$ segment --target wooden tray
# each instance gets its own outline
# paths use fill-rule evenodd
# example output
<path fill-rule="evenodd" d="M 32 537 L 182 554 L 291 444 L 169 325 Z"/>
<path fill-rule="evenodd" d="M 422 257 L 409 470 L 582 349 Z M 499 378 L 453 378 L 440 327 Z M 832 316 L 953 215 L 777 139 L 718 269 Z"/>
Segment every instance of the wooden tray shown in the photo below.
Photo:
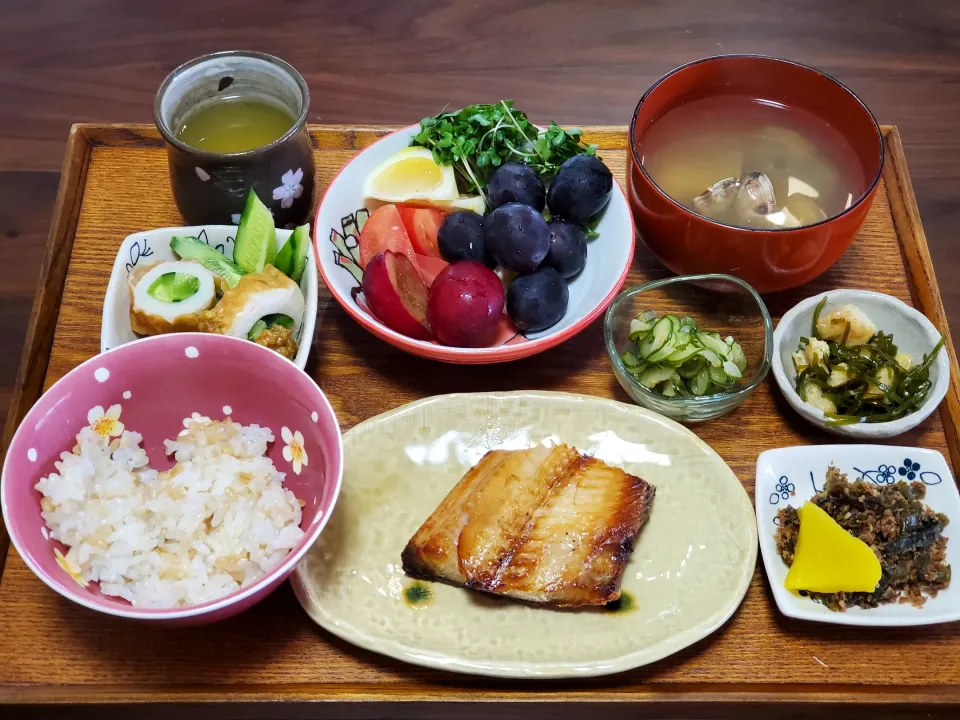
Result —
<path fill-rule="evenodd" d="M 26 706 L 4 717 L 24 717 L 47 705 L 77 704 L 72 713 L 93 716 L 96 704 L 162 703 L 137 712 L 166 717 L 173 702 L 205 717 L 524 717 L 788 717 L 841 702 L 852 703 L 845 715 L 955 717 L 960 708 L 960 624 L 918 629 L 859 629 L 790 621 L 778 614 L 759 565 L 740 612 L 715 635 L 655 665 L 599 680 L 543 683 L 500 682 L 416 668 L 361 651 L 329 637 L 306 617 L 287 585 L 253 610 L 217 625 L 199 629 L 163 629 L 98 615 L 70 603 L 44 587 L 11 549 L 0 584 L 0 703 Z M 72 129 L 38 294 L 4 438 L 6 446 L 17 424 L 43 389 L 98 351 L 101 311 L 110 266 L 120 241 L 140 229 L 182 224 L 168 186 L 166 155 L 153 127 L 81 125 Z M 547 389 L 579 392 L 627 400 L 609 369 L 600 321 L 556 349 L 527 360 L 500 366 L 445 366 L 403 354 L 365 332 L 322 289 L 313 352 L 307 369 L 328 395 L 345 429 L 378 413 L 424 396 L 467 390 Z M 834 268 L 808 287 L 766 298 L 776 317 L 802 298 L 830 288 L 858 287 L 884 291 L 920 307 L 945 334 L 948 329 L 896 128 L 886 128 L 887 161 L 879 192 L 855 244 Z M 735 416 L 696 428 L 696 432 L 721 454 L 752 494 L 757 454 L 771 447 L 832 441 L 799 418 L 779 395 L 771 376 Z M 896 442 L 939 449 L 960 468 L 960 379 L 951 342 L 952 386 L 939 414 Z M 323 188 L 351 156 L 390 128 L 313 127 L 319 187 Z M 585 134 L 620 178 L 624 175 L 626 128 L 589 128 Z M 667 274 L 642 247 L 638 246 L 629 284 Z"/>

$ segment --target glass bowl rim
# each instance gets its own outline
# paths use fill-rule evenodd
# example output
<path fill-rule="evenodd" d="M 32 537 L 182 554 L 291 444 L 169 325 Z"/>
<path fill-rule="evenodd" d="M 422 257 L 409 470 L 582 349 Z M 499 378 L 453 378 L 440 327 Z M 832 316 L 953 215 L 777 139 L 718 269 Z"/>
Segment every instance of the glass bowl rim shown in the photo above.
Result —
<path fill-rule="evenodd" d="M 723 273 L 702 274 L 674 276 L 646 282 L 623 291 L 618 294 L 608 308 L 604 317 L 604 340 L 610 361 L 620 376 L 627 378 L 631 387 L 637 390 L 643 397 L 680 408 L 694 408 L 734 401 L 738 404 L 751 394 L 767 376 L 772 364 L 773 350 L 773 324 L 769 311 L 758 292 L 742 279 Z M 650 390 L 644 386 L 628 371 L 615 347 L 613 336 L 613 318 L 624 302 L 645 292 L 676 283 L 692 283 L 704 281 L 721 281 L 735 284 L 747 291 L 759 308 L 764 328 L 764 349 L 762 361 L 749 382 L 733 390 L 708 395 L 687 397 L 668 397 Z"/>

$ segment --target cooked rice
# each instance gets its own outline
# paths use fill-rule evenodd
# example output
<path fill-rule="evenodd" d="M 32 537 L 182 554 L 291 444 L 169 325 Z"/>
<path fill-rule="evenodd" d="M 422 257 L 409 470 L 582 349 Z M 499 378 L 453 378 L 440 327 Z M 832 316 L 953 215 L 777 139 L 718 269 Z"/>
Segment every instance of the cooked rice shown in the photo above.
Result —
<path fill-rule="evenodd" d="M 280 564 L 302 538 L 300 505 L 292 492 L 283 487 L 284 476 L 265 455 L 268 443 L 275 439 L 270 429 L 254 425 L 244 426 L 227 419 L 221 422 L 193 415 L 175 441 L 165 440 L 166 453 L 174 455 L 177 465 L 163 473 L 150 468 L 140 433 L 128 431 L 110 441 L 87 426 L 78 435 L 73 453 L 62 453 L 56 472 L 40 480 L 35 488 L 42 493 L 42 514 L 52 537 L 70 548 L 59 562 L 79 583 L 99 582 L 103 594 L 125 598 L 136 607 L 159 608 L 193 605 L 220 598 L 252 583 Z"/>

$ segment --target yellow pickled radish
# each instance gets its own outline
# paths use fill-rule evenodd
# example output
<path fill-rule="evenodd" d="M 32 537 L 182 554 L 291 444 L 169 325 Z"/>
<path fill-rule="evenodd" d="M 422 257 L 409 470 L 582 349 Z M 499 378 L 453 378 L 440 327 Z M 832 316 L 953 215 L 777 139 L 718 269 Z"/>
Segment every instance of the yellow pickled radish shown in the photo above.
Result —
<path fill-rule="evenodd" d="M 881 576 L 881 564 L 868 545 L 845 530 L 823 510 L 813 503 L 807 502 L 798 511 L 800 526 L 794 557 L 785 582 L 786 589 L 796 591 L 803 590 L 822 593 L 851 592 L 871 592 L 875 590 Z"/>
<path fill-rule="evenodd" d="M 453 167 L 439 164 L 435 161 L 430 150 L 422 147 L 408 147 L 390 156 L 372 171 L 366 181 L 363 192 L 365 200 L 372 200 L 386 202 L 401 202 L 421 200 L 442 201 L 452 201 L 460 198 Z"/>

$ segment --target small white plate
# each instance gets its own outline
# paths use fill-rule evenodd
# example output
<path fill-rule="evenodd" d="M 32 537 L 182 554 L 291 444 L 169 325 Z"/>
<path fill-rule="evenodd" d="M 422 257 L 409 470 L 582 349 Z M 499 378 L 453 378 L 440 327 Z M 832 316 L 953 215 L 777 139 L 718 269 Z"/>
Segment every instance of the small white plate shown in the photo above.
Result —
<path fill-rule="evenodd" d="M 791 407 L 809 422 L 833 434 L 865 440 L 891 438 L 913 429 L 933 413 L 945 396 L 949 383 L 949 359 L 945 347 L 940 352 L 928 371 L 932 386 L 923 404 L 917 411 L 890 422 L 831 426 L 826 424 L 824 413 L 801 399 L 795 388 L 796 374 L 791 355 L 798 348 L 800 338 L 810 336 L 814 309 L 824 296 L 828 297 L 824 312 L 850 303 L 861 309 L 879 330 L 893 334 L 895 344 L 917 362 L 921 361 L 925 353 L 929 353 L 940 339 L 940 333 L 922 313 L 891 296 L 871 291 L 844 289 L 836 289 L 805 299 L 786 313 L 779 322 L 774 333 L 772 367 L 776 381 Z"/>
<path fill-rule="evenodd" d="M 832 463 L 852 481 L 861 477 L 878 485 L 889 485 L 901 480 L 924 482 L 927 492 L 924 502 L 935 511 L 944 513 L 952 520 L 943 533 L 948 539 L 954 536 L 954 529 L 960 520 L 960 497 L 948 464 L 941 453 L 933 450 L 899 446 L 875 445 L 823 445 L 783 448 L 762 452 L 758 458 L 755 495 L 760 547 L 766 572 L 776 602 L 781 612 L 788 617 L 837 624 L 883 627 L 922 625 L 950 622 L 960 619 L 960 588 L 954 583 L 920 608 L 907 604 L 889 604 L 870 609 L 852 608 L 844 612 L 833 611 L 813 600 L 795 595 L 784 588 L 788 567 L 775 551 L 776 513 L 786 506 L 799 507 L 823 489 L 827 468 Z M 954 565 L 958 551 L 955 538 L 947 545 L 947 561 Z"/>
<path fill-rule="evenodd" d="M 232 260 L 234 243 L 237 227 L 232 225 L 209 225 L 205 226 L 162 228 L 138 232 L 126 237 L 121 245 L 114 263 L 104 301 L 101 334 L 101 353 L 139 338 L 129 325 L 130 296 L 127 280 L 129 272 L 140 263 L 173 261 L 178 259 L 170 248 L 170 240 L 175 236 L 182 235 L 197 236 Z M 299 349 L 294 362 L 301 370 L 305 367 L 312 343 L 317 310 L 318 294 L 317 270 L 311 243 L 308 243 L 307 262 L 300 284 L 305 300 L 305 313 L 298 342 Z M 291 230 L 276 229 L 278 246 L 283 248 L 292 233 Z"/>

